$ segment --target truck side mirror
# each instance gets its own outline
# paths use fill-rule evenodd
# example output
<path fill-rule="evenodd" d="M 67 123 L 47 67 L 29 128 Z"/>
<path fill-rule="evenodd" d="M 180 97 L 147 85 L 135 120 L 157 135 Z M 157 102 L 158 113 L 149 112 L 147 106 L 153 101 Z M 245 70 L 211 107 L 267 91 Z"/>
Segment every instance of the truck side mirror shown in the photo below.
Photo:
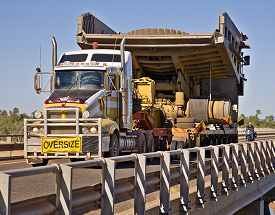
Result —
<path fill-rule="evenodd" d="M 41 92 L 41 86 L 40 75 L 36 74 L 35 73 L 34 80 L 34 89 L 35 89 L 37 94 L 40 94 Z"/>
<path fill-rule="evenodd" d="M 244 65 L 250 65 L 250 56 L 248 55 L 249 56 L 245 56 L 244 59 Z"/>

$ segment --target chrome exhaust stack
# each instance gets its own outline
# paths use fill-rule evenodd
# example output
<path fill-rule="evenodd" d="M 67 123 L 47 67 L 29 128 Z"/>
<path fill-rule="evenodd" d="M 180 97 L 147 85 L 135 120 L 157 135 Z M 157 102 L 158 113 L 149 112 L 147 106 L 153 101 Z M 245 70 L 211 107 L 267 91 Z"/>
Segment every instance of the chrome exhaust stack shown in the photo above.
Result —
<path fill-rule="evenodd" d="M 51 92 L 53 92 L 54 88 L 54 69 L 57 65 L 57 44 L 55 38 L 56 37 L 52 37 L 53 50 L 52 63 L 52 73 L 53 75 L 51 77 Z"/>
<path fill-rule="evenodd" d="M 52 37 L 53 50 L 52 65 L 52 70 L 53 72 L 56 65 L 57 67 L 57 44 L 55 38 L 56 37 Z"/>
<path fill-rule="evenodd" d="M 131 123 L 129 119 L 129 110 L 130 112 L 128 105 L 129 107 L 129 99 L 130 101 L 129 94 L 129 87 L 127 83 L 127 79 L 128 80 L 125 62 L 125 37 L 124 37 L 121 42 L 120 46 L 121 62 L 121 74 L 122 72 L 121 79 L 121 86 L 120 90 L 122 94 L 122 128 L 125 129 L 130 130 L 131 128 Z"/>

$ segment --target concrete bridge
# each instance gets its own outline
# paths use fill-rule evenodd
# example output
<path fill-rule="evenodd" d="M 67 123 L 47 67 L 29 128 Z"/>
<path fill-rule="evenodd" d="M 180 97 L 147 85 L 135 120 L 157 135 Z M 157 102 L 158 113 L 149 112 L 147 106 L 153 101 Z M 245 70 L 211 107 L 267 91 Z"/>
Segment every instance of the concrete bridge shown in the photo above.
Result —
<path fill-rule="evenodd" d="M 212 146 L 171 151 L 140 154 L 133 154 L 125 156 L 72 163 L 47 166 L 43 167 L 4 171 L 0 173 L 0 214 L 81 214 L 85 213 L 100 214 L 222 214 L 264 214 L 265 208 L 274 198 L 273 189 L 275 185 L 275 176 L 274 171 L 275 155 L 274 140 L 259 141 Z M 20 202 L 11 203 L 11 189 L 13 178 L 44 174 L 50 172 L 56 174 L 56 191 L 54 195 L 31 199 Z M 102 166 L 102 182 L 94 186 L 80 189 L 72 189 L 74 170 L 78 168 L 91 167 L 94 166 Z M 116 164 L 126 161 L 133 161 L 135 165 L 135 173 L 133 178 L 116 179 Z M 155 157 L 160 158 L 160 171 L 147 173 L 147 161 Z M 124 209 L 117 210 L 116 205 L 125 203 Z M 174 166 L 172 159 L 180 159 L 180 163 Z M 100 207 L 94 208 L 95 203 Z"/>

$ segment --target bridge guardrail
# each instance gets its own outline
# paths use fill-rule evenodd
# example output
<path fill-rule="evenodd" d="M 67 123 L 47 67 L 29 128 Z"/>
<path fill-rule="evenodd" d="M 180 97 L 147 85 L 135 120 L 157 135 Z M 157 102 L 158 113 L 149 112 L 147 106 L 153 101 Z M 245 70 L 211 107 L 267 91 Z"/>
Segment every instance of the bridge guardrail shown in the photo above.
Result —
<path fill-rule="evenodd" d="M 5 171 L 0 173 L 0 214 L 17 214 L 16 208 L 20 208 L 20 213 L 24 207 L 25 202 L 14 207 L 11 203 L 11 179 L 15 177 L 21 177 L 52 172 L 56 174 L 56 192 L 54 196 L 54 201 L 49 201 L 49 196 L 44 199 L 49 204 L 45 204 L 45 208 L 41 207 L 36 211 L 30 207 L 30 203 L 36 200 L 28 200 L 28 208 L 31 212 L 40 213 L 44 211 L 43 213 L 72 214 L 74 209 L 80 205 L 87 204 L 87 198 L 90 203 L 101 199 L 102 214 L 114 214 L 114 208 L 115 196 L 123 192 L 128 192 L 134 190 L 134 208 L 133 210 L 135 214 L 144 214 L 146 209 L 146 189 L 150 185 L 159 183 L 160 190 L 159 213 L 164 214 L 170 212 L 170 182 L 179 178 L 180 186 L 179 210 L 186 213 L 190 210 L 189 184 L 191 174 L 196 174 L 197 184 L 196 205 L 203 207 L 205 203 L 205 182 L 206 170 L 211 170 L 211 198 L 215 200 L 219 199 L 218 190 L 218 183 L 219 167 L 221 167 L 222 177 L 221 193 L 228 195 L 231 188 L 237 192 L 237 188 L 255 180 L 258 180 L 271 172 L 274 172 L 275 152 L 273 140 L 259 141 L 244 143 L 239 143 L 170 151 L 138 154 L 134 154 L 112 158 L 101 158 L 95 160 L 33 168 Z M 84 197 L 80 195 L 72 195 L 77 191 L 72 189 L 73 169 L 92 166 L 102 166 L 102 182 L 101 189 L 94 189 L 88 196 Z M 116 181 L 115 176 L 116 163 L 132 160 L 135 164 L 135 169 L 134 182 L 120 183 L 122 179 Z M 146 174 L 146 158 L 160 157 L 160 176 L 158 177 Z M 180 163 L 179 172 L 173 170 L 170 163 L 172 155 L 180 155 Z M 196 170 L 193 170 L 190 164 L 190 157 L 191 153 L 197 153 L 197 158 Z M 207 166 L 206 157 L 206 151 L 211 151 L 211 164 Z"/>
<path fill-rule="evenodd" d="M 23 140 L 24 135 L 14 134 L 10 134 L 6 135 L 0 135 L 0 141 L 2 138 L 6 138 L 6 140 L 0 142 L 0 152 L 5 152 L 7 153 L 3 156 L 6 158 L 9 157 L 10 159 L 13 155 L 14 156 L 12 152 L 16 150 L 22 150 L 24 149 L 24 145 Z M 23 157 L 23 154 L 19 156 L 22 157 Z M 16 142 L 11 142 L 14 141 Z"/>

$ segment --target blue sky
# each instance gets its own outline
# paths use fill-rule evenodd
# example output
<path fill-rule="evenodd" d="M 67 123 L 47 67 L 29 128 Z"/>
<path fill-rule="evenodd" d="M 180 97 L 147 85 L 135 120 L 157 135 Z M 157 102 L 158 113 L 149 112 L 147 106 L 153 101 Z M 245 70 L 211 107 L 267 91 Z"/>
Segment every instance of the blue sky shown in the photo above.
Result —
<path fill-rule="evenodd" d="M 0 110 L 11 110 L 15 107 L 19 108 L 20 112 L 29 114 L 35 110 L 41 110 L 47 94 L 36 94 L 33 88 L 33 77 L 35 73 L 35 68 L 40 65 L 40 45 L 42 59 L 41 63 L 43 72 L 50 72 L 52 63 L 52 50 L 51 37 L 55 35 L 58 46 L 58 55 L 66 51 L 79 50 L 76 40 L 77 17 L 86 12 L 90 12 L 116 31 L 125 32 L 138 29 L 151 27 L 176 29 L 190 33 L 211 33 L 218 27 L 218 16 L 226 11 L 237 26 L 239 30 L 247 34 L 248 38 L 247 43 L 251 46 L 251 50 L 245 50 L 245 55 L 251 55 L 251 65 L 244 68 L 245 75 L 248 80 L 245 84 L 245 97 L 240 97 L 239 112 L 248 115 L 254 115 L 257 108 L 262 111 L 261 119 L 268 115 L 275 115 L 275 105 L 273 92 L 275 77 L 273 66 L 275 45 L 273 38 L 275 34 L 274 22 L 275 0 L 242 0 L 220 1 L 190 0 L 159 1 L 143 0 L 135 1 L 127 0 L 107 1 L 101 0 L 64 1 L 58 0 L 37 1 L 26 0 L 8 1 L 0 0 L 0 71 L 1 75 L 0 94 Z"/>

